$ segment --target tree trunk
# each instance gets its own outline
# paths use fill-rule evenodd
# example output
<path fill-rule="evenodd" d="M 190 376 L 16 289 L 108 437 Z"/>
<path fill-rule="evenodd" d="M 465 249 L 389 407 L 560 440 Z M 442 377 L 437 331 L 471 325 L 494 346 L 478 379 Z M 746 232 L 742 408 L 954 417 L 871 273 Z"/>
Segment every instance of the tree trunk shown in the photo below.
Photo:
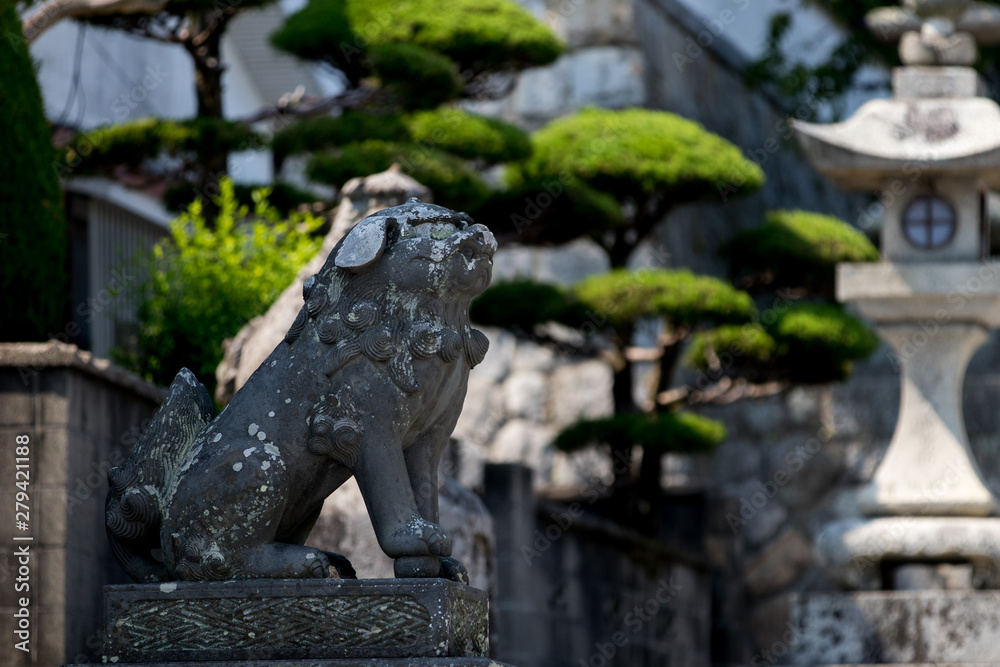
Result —
<path fill-rule="evenodd" d="M 615 415 L 639 412 L 633 397 L 633 374 L 632 364 L 624 357 L 624 350 L 628 340 L 621 342 L 622 356 L 620 360 L 621 367 L 615 369 L 612 388 L 614 405 L 614 411 Z M 623 440 L 611 443 L 612 469 L 614 474 L 613 493 L 620 493 L 632 484 L 632 442 Z"/>
<path fill-rule="evenodd" d="M 221 63 L 221 41 L 224 30 L 225 23 L 224 19 L 207 29 L 203 41 L 197 45 L 191 44 L 188 48 L 193 58 L 195 66 L 195 83 L 198 107 L 197 112 L 198 117 L 210 117 L 219 118 L 223 117 L 222 100 L 222 88 L 221 79 L 224 69 Z"/>
<path fill-rule="evenodd" d="M 221 40 L 229 17 L 219 13 L 202 12 L 190 16 L 193 37 L 185 41 L 185 46 L 192 57 L 195 68 L 195 86 L 197 101 L 197 117 L 202 118 L 223 118 L 223 112 L 221 80 L 224 68 L 221 62 Z M 199 194 L 203 201 L 203 212 L 208 226 L 213 228 L 220 209 L 213 199 L 220 193 L 219 181 L 227 175 L 228 157 L 226 153 L 199 155 L 197 185 Z"/>

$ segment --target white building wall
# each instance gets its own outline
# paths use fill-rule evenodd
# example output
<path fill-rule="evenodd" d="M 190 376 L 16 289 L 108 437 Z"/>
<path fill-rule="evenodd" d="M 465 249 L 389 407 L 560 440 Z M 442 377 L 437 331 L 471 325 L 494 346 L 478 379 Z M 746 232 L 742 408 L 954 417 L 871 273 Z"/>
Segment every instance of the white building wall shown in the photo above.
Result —
<path fill-rule="evenodd" d="M 31 52 L 39 66 L 38 75 L 47 117 L 60 124 L 89 128 L 155 115 L 168 118 L 185 118 L 194 115 L 196 107 L 191 60 L 182 47 L 134 37 L 120 31 L 82 25 L 74 21 L 62 21 L 43 34 L 31 45 Z M 81 29 L 83 33 L 81 48 L 79 41 Z"/>

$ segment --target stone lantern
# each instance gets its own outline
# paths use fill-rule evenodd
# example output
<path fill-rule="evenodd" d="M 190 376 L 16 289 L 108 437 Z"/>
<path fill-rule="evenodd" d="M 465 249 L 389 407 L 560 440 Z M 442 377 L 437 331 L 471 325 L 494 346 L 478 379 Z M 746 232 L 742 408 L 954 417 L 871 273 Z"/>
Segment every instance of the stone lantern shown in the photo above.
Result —
<path fill-rule="evenodd" d="M 847 589 L 882 592 L 803 596 L 792 609 L 804 637 L 795 650 L 797 663 L 877 662 L 924 663 L 999 661 L 997 630 L 978 632 L 980 622 L 1000 627 L 1000 594 L 979 589 L 1000 589 L 1000 519 L 996 518 L 1000 504 L 984 483 L 970 449 L 962 415 L 962 386 L 967 364 L 992 328 L 1000 327 L 1000 275 L 989 257 L 986 191 L 1000 187 L 1000 106 L 979 94 L 982 86 L 972 65 L 977 57 L 976 43 L 1000 44 L 1000 8 L 961 0 L 904 0 L 902 6 L 877 9 L 867 16 L 868 28 L 885 40 L 899 40 L 903 66 L 893 72 L 893 98 L 870 101 L 846 122 L 827 125 L 794 123 L 800 143 L 815 168 L 845 190 L 879 192 L 884 211 L 881 233 L 882 261 L 874 264 L 844 264 L 838 267 L 837 296 L 876 324 L 879 334 L 894 348 L 903 380 L 898 424 L 885 457 L 858 501 L 862 517 L 834 522 L 820 531 L 815 552 L 828 577 Z"/>

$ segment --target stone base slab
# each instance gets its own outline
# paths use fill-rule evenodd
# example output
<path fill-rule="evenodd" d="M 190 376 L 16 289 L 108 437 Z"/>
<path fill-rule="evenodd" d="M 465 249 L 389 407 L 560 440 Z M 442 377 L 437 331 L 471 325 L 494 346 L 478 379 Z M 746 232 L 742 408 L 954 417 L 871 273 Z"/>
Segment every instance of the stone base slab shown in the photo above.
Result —
<path fill-rule="evenodd" d="M 488 599 L 484 591 L 443 579 L 311 580 L 288 579 L 138 584 L 105 587 L 105 662 L 118 664 L 229 663 L 252 661 L 254 665 L 311 666 L 328 665 L 395 665 L 384 659 L 403 659 L 398 665 L 465 665 L 457 658 L 484 658 L 488 653 Z M 416 657 L 434 660 L 412 662 Z"/>
<path fill-rule="evenodd" d="M 851 519 L 830 524 L 818 535 L 814 549 L 823 570 L 830 578 L 846 588 L 858 590 L 879 590 L 883 588 L 880 565 L 884 561 L 907 562 L 969 562 L 973 567 L 972 587 L 984 589 L 1000 588 L 1000 518 L 905 517 L 887 517 L 871 519 Z"/>
<path fill-rule="evenodd" d="M 893 591 L 888 592 L 809 594 L 796 596 L 792 602 L 791 617 L 793 637 L 789 644 L 793 665 L 928 664 L 1000 664 L 1000 591 L 967 592 L 963 591 Z"/>

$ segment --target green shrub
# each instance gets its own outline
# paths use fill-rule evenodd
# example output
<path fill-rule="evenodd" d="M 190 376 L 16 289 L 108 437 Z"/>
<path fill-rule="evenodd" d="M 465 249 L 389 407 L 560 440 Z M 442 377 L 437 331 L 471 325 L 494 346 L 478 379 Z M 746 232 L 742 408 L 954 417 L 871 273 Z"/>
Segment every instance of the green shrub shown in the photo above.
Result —
<path fill-rule="evenodd" d="M 272 43 L 278 48 L 304 59 L 326 62 L 347 72 L 354 82 L 364 71 L 365 49 L 378 45 L 408 43 L 445 55 L 455 62 L 460 71 L 474 73 L 499 71 L 545 65 L 554 61 L 564 48 L 551 31 L 516 3 L 509 0 L 454 0 L 444 3 L 427 0 L 311 0 L 305 7 L 288 18 L 284 26 L 271 36 Z"/>
<path fill-rule="evenodd" d="M 343 0 L 310 0 L 306 5 L 286 18 L 282 26 L 270 36 L 270 42 L 276 48 L 306 60 L 324 62 L 342 71 L 354 84 L 370 70 L 363 48 L 364 42 L 355 33 L 348 18 L 347 3 Z"/>
<path fill-rule="evenodd" d="M 62 195 L 54 168 L 56 155 L 51 143 L 51 130 L 46 122 L 40 93 L 27 47 L 21 36 L 21 21 L 12 2 L 5 2 L 0 8 L 0 32 L 3 36 L 4 52 L 0 60 L 0 152 L 4 156 L 0 162 L 0 295 L 1 339 L 7 341 L 35 341 L 66 333 L 69 285 L 66 270 L 66 226 L 62 206 Z"/>
<path fill-rule="evenodd" d="M 380 114 L 349 110 L 337 117 L 319 117 L 302 119 L 277 132 L 272 139 L 271 146 L 278 164 L 292 154 L 339 148 L 351 143 L 368 140 L 377 140 L 399 143 L 413 142 L 466 159 L 477 159 L 490 164 L 520 159 L 530 154 L 530 141 L 525 133 L 515 126 L 475 115 L 453 108 L 441 108 L 431 111 L 419 111 L 407 116 L 395 114 Z"/>
<path fill-rule="evenodd" d="M 458 96 L 464 87 L 464 83 L 453 62 L 445 56 L 413 44 L 383 44 L 372 46 L 368 53 L 374 72 L 387 92 L 392 94 L 397 105 L 406 109 L 431 109 Z"/>
<path fill-rule="evenodd" d="M 309 214 L 293 214 L 284 221 L 259 192 L 253 212 L 237 203 L 232 182 L 225 178 L 220 182 L 219 213 L 213 230 L 205 224 L 200 199 L 171 224 L 171 237 L 157 244 L 152 253 L 150 276 L 139 311 L 139 330 L 133 351 L 117 350 L 114 358 L 146 378 L 167 385 L 182 366 L 190 367 L 208 386 L 214 385 L 214 370 L 221 360 L 223 340 L 236 334 L 246 322 L 265 311 L 292 281 L 298 271 L 319 250 L 320 240 L 310 235 L 322 222 Z"/>
<path fill-rule="evenodd" d="M 753 318 L 757 311 L 749 295 L 716 278 L 694 274 L 687 270 L 643 269 L 634 271 L 617 269 L 589 277 L 576 286 L 574 291 L 577 298 L 600 318 L 605 318 L 618 332 L 629 333 L 638 318 L 661 316 L 673 327 L 692 327 L 702 323 L 724 324 L 746 322 Z"/>
<path fill-rule="evenodd" d="M 845 379 L 849 376 L 853 361 L 866 358 L 878 348 L 878 338 L 864 323 L 836 304 L 799 301 L 778 315 L 774 323 L 766 328 L 778 344 L 785 347 L 783 363 L 787 365 L 792 380 L 800 382 L 827 382 Z"/>
<path fill-rule="evenodd" d="M 614 198 L 578 182 L 563 183 L 553 180 L 533 180 L 505 190 L 493 192 L 487 200 L 469 212 L 476 221 L 489 227 L 498 237 L 515 238 L 519 243 L 540 245 L 567 243 L 581 236 L 598 235 L 623 223 L 622 208 Z"/>
<path fill-rule="evenodd" d="M 702 371 L 716 370 L 712 365 L 723 359 L 731 365 L 726 370 L 730 368 L 744 369 L 764 366 L 774 361 L 779 352 L 778 344 L 758 323 L 747 323 L 742 325 L 726 325 L 706 331 L 697 333 L 693 336 L 685 354 L 684 360 L 686 364 Z"/>
<path fill-rule="evenodd" d="M 521 160 L 530 156 L 531 144 L 528 135 L 521 129 L 508 123 L 471 114 L 456 108 L 444 107 L 429 111 L 414 113 L 406 121 L 413 141 L 471 160 L 477 159 L 489 164 Z"/>
<path fill-rule="evenodd" d="M 289 155 L 338 148 L 350 143 L 367 140 L 379 140 L 393 142 L 407 142 L 410 138 L 410 133 L 401 116 L 394 114 L 375 114 L 352 110 L 348 110 L 336 118 L 327 116 L 301 119 L 274 134 L 271 144 L 276 163 L 280 165 Z"/>
<path fill-rule="evenodd" d="M 737 271 L 756 275 L 760 281 L 774 287 L 795 286 L 814 286 L 833 290 L 836 264 L 840 262 L 866 262 L 879 260 L 879 253 L 863 233 L 834 217 L 799 210 L 769 212 L 763 225 L 737 234 L 723 249 L 723 254 L 729 258 Z"/>
<path fill-rule="evenodd" d="M 659 453 L 675 452 L 684 453 L 710 453 L 726 436 L 725 427 L 719 422 L 692 413 L 682 412 L 665 412 L 661 413 L 623 413 L 604 418 L 580 421 L 563 430 L 554 441 L 554 446 L 561 451 L 572 452 L 593 446 L 608 445 L 614 448 L 633 445 L 642 446 L 644 450 Z"/>
<path fill-rule="evenodd" d="M 508 0 L 453 0 L 447 3 L 425 0 L 351 0 L 347 5 L 352 24 L 358 32 L 375 44 L 397 42 L 413 43 L 446 55 L 456 62 L 461 70 L 484 71 L 498 71 L 545 65 L 554 61 L 562 52 L 562 45 L 551 31 L 515 2 Z"/>
<path fill-rule="evenodd" d="M 310 179 L 340 187 L 348 180 L 355 177 L 361 177 L 384 171 L 394 164 L 399 164 L 401 170 L 432 190 L 436 203 L 458 210 L 467 210 L 475 207 L 489 196 L 489 189 L 476 172 L 463 161 L 446 153 L 412 144 L 400 144 L 372 140 L 347 145 L 340 150 L 312 155 L 305 171 Z"/>
<path fill-rule="evenodd" d="M 472 302 L 469 315 L 473 321 L 481 325 L 507 328 L 531 334 L 535 325 L 552 321 L 579 328 L 587 319 L 586 309 L 572 298 L 568 291 L 555 285 L 539 283 L 526 278 L 494 284 Z"/>
<path fill-rule="evenodd" d="M 246 124 L 217 118 L 203 117 L 180 121 L 144 118 L 94 129 L 78 135 L 64 150 L 63 161 L 68 169 L 85 173 L 106 171 L 120 165 L 136 168 L 147 160 L 157 158 L 163 154 L 188 160 L 195 164 L 203 162 L 214 156 L 223 155 L 236 151 L 255 149 L 267 145 L 266 139 Z"/>
<path fill-rule="evenodd" d="M 641 109 L 612 110 L 587 108 L 578 113 L 553 121 L 532 135 L 533 156 L 509 174 L 512 184 L 529 177 L 541 178 L 558 175 L 577 178 L 597 189 L 611 194 L 621 201 L 629 198 L 640 201 L 660 196 L 674 203 L 718 195 L 719 183 L 736 183 L 745 191 L 756 189 L 764 183 L 764 174 L 757 165 L 744 158 L 739 148 L 722 138 L 705 130 L 701 125 L 671 113 Z"/>

